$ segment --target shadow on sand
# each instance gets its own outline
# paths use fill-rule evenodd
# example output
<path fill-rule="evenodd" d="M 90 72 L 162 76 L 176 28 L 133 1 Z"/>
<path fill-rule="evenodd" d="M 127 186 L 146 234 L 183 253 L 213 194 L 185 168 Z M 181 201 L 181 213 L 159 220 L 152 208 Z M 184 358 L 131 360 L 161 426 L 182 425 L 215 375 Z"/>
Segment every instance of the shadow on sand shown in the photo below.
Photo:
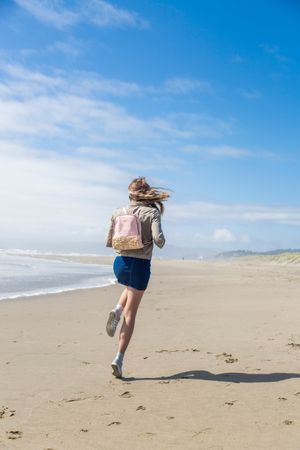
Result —
<path fill-rule="evenodd" d="M 262 383 L 277 382 L 289 379 L 296 378 L 300 378 L 300 374 L 294 373 L 273 373 L 265 374 L 261 373 L 255 374 L 247 373 L 231 372 L 216 374 L 207 371 L 197 370 L 182 372 L 168 376 L 162 377 L 133 377 L 123 378 L 123 380 L 128 382 L 139 381 L 158 381 L 179 380 L 183 379 L 196 380 L 206 380 L 220 382 L 245 383 Z"/>

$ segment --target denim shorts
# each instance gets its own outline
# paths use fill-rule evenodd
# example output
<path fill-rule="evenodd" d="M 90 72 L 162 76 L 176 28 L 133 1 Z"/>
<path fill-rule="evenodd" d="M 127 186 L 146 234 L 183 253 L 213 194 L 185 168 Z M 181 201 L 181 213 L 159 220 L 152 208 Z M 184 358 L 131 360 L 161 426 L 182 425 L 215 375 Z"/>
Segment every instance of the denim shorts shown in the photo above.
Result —
<path fill-rule="evenodd" d="M 119 283 L 132 288 L 143 291 L 147 288 L 150 277 L 151 271 L 150 272 L 151 265 L 151 261 L 147 259 L 136 258 L 134 257 L 117 256 L 114 261 L 113 268 L 116 277 Z"/>

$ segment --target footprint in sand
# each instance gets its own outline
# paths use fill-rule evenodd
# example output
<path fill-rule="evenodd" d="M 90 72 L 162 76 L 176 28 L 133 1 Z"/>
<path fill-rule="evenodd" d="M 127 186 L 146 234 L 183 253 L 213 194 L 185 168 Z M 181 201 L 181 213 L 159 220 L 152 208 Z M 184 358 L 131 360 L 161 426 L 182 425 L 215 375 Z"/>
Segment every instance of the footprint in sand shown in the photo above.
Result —
<path fill-rule="evenodd" d="M 177 349 L 173 350 L 164 349 L 156 351 L 156 353 L 171 353 L 177 352 L 181 351 Z"/>
<path fill-rule="evenodd" d="M 17 439 L 22 438 L 23 434 L 21 431 L 17 430 L 10 430 L 12 431 L 7 431 L 6 434 L 7 434 L 7 438 L 13 440 Z"/>
<path fill-rule="evenodd" d="M 238 401 L 236 400 L 232 401 L 226 402 L 223 404 L 230 406 L 232 406 Z"/>
<path fill-rule="evenodd" d="M 288 399 L 284 397 L 278 397 L 278 400 L 282 401 L 286 401 Z"/>
<path fill-rule="evenodd" d="M 192 438 L 193 438 L 199 435 L 207 432 L 212 430 L 212 428 L 208 427 L 210 428 L 206 428 L 202 430 L 200 430 L 200 431 L 193 434 Z"/>
<path fill-rule="evenodd" d="M 224 352 L 221 354 L 216 355 L 217 358 L 225 358 L 225 362 L 229 364 L 232 363 L 238 362 L 238 358 L 235 358 L 229 353 Z"/>
<path fill-rule="evenodd" d="M 133 396 L 130 391 L 126 391 L 119 395 L 120 398 L 129 398 L 133 397 Z"/>
<path fill-rule="evenodd" d="M 200 349 L 196 348 L 188 348 L 184 349 L 175 349 L 169 350 L 171 349 L 165 349 L 157 350 L 156 353 L 168 353 L 185 352 L 200 352 Z"/>
<path fill-rule="evenodd" d="M 216 356 L 217 358 L 224 357 L 232 357 L 232 354 L 231 354 L 224 352 L 220 354 L 217 354 Z"/>
<path fill-rule="evenodd" d="M 287 346 L 289 346 L 295 349 L 299 349 L 300 348 L 300 344 L 298 343 L 297 343 L 291 342 L 293 343 L 288 343 Z"/>
<path fill-rule="evenodd" d="M 169 420 L 172 420 L 176 418 L 173 416 L 167 416 L 168 421 Z"/>
<path fill-rule="evenodd" d="M 94 396 L 80 397 L 76 397 L 68 399 L 63 399 L 62 402 L 68 403 L 81 401 L 88 400 L 97 400 L 103 397 L 100 395 L 96 395 Z"/>
<path fill-rule="evenodd" d="M 15 410 L 9 410 L 9 408 L 5 407 L 0 407 L 0 419 L 4 419 L 7 415 L 7 417 L 11 417 L 15 415 Z"/>
<path fill-rule="evenodd" d="M 143 411 L 146 410 L 146 409 L 147 408 L 142 405 L 138 406 L 136 409 L 136 411 L 143 410 Z"/>
<path fill-rule="evenodd" d="M 116 425 L 120 425 L 122 423 L 118 421 L 114 421 L 110 423 L 109 422 L 108 426 Z"/>
<path fill-rule="evenodd" d="M 86 429 L 81 429 L 80 432 L 82 432 L 86 433 L 90 430 Z"/>
<path fill-rule="evenodd" d="M 285 425 L 290 425 L 294 424 L 294 421 L 286 419 L 283 423 Z"/>
<path fill-rule="evenodd" d="M 225 358 L 225 362 L 229 364 L 232 363 L 238 362 L 238 359 L 233 357 L 232 354 L 224 352 L 215 356 L 218 358 Z"/>
<path fill-rule="evenodd" d="M 148 437 L 152 437 L 156 435 L 155 433 L 149 432 L 144 432 L 146 433 L 141 433 L 137 436 L 143 437 L 147 436 Z"/>
<path fill-rule="evenodd" d="M 238 359 L 236 358 L 230 358 L 232 357 L 225 359 L 225 362 L 228 363 L 233 363 L 238 362 Z"/>

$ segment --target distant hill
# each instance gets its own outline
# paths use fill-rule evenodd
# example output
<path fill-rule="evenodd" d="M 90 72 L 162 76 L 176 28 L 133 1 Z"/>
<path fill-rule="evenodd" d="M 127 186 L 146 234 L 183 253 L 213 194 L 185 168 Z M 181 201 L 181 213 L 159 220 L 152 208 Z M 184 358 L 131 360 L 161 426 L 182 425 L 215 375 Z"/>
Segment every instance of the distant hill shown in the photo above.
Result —
<path fill-rule="evenodd" d="M 216 255 L 215 258 L 218 259 L 225 259 L 239 257 L 252 255 L 259 254 L 248 250 L 233 250 L 235 251 L 230 251 L 222 252 Z"/>
<path fill-rule="evenodd" d="M 252 262 L 256 261 L 263 262 L 269 262 L 281 264 L 300 264 L 300 249 L 277 249 L 273 250 L 264 252 L 256 252 L 245 250 L 230 251 L 221 253 L 216 256 L 216 259 L 231 259 L 236 258 L 242 261 L 247 261 Z"/>

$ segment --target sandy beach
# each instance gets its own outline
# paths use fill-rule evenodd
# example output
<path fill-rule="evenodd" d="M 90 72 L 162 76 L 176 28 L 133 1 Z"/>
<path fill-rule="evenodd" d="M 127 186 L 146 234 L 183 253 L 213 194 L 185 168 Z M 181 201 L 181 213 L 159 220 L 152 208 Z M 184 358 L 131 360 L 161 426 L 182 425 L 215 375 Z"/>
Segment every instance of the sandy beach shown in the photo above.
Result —
<path fill-rule="evenodd" d="M 115 286 L 0 302 L 0 334 L 1 338 L 0 383 L 0 448 L 4 450 L 139 450 L 143 449 L 226 450 L 298 450 L 300 439 L 300 266 L 259 263 L 168 261 L 153 260 L 152 278 L 138 314 L 135 332 L 124 363 L 124 380 L 113 379 L 110 364 L 117 348 L 117 338 L 110 339 L 105 332 L 106 317 L 118 298 L 122 287 Z M 109 262 L 108 258 L 80 259 L 89 262 Z"/>

